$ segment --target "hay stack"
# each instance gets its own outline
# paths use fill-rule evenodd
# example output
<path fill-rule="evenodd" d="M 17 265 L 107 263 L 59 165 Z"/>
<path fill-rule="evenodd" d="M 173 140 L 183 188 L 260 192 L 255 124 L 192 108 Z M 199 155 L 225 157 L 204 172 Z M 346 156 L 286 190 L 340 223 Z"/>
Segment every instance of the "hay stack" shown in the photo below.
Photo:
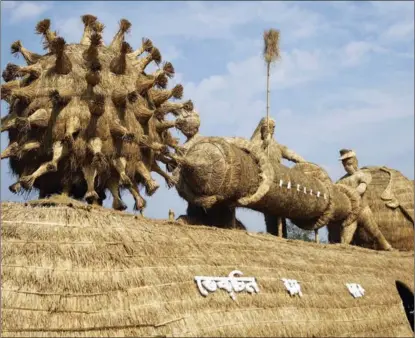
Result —
<path fill-rule="evenodd" d="M 166 123 L 164 116 L 172 111 L 179 118 L 182 112 L 194 110 L 191 101 L 180 103 L 167 102 L 171 98 L 182 98 L 183 88 L 180 84 L 171 89 L 166 89 L 168 81 L 174 74 L 174 66 L 167 61 L 154 74 L 146 74 L 145 69 L 151 63 L 160 64 L 162 59 L 160 52 L 149 39 L 143 39 L 141 47 L 134 51 L 124 38 L 131 28 L 131 23 L 125 19 L 120 20 L 118 31 L 109 45 L 105 46 L 102 40 L 103 25 L 92 15 L 83 15 L 82 20 L 85 28 L 80 44 L 70 44 L 52 31 L 50 19 L 41 20 L 36 27 L 36 32 L 43 36 L 46 54 L 40 55 L 25 49 L 19 40 L 11 45 L 12 54 L 23 56 L 28 66 L 8 64 L 3 73 L 4 83 L 1 87 L 2 99 L 10 104 L 9 114 L 3 118 L 1 131 L 8 131 L 10 144 L 1 155 L 1 159 L 9 157 L 12 171 L 20 179 L 9 188 L 15 193 L 38 188 L 40 197 L 62 193 L 75 198 L 84 199 L 93 204 L 101 204 L 107 190 L 112 194 L 114 201 L 113 207 L 119 211 L 126 208 L 120 197 L 120 190 L 126 189 L 134 196 L 136 210 L 142 210 L 146 203 L 139 191 L 139 187 L 145 187 L 147 195 L 153 195 L 159 186 L 151 175 L 152 170 L 163 176 L 170 188 L 173 184 L 169 175 L 160 168 L 156 161 L 166 162 L 168 147 L 172 147 L 169 129 L 175 127 L 175 121 Z"/>
<path fill-rule="evenodd" d="M 413 253 L 379 252 L 356 247 L 326 245 L 281 239 L 268 235 L 250 234 L 244 231 L 181 225 L 175 222 L 155 221 L 98 207 L 87 208 L 71 208 L 60 206 L 52 208 L 23 206 L 17 203 L 2 203 L 2 336 L 181 336 L 375 336 L 411 336 L 412 332 L 405 314 L 403 305 L 395 284 L 397 280 L 412 286 L 414 281 Z M 223 289 L 201 297 L 194 280 L 195 275 L 226 276 L 234 269 L 239 269 L 247 276 L 256 277 L 260 290 L 258 294 L 238 293 L 234 302 Z M 280 278 L 290 278 L 300 280 L 303 298 L 289 296 Z M 344 283 L 360 283 L 366 291 L 363 298 L 353 298 L 348 292 Z"/>
<path fill-rule="evenodd" d="M 401 250 L 414 250 L 414 183 L 396 170 L 385 167 L 363 167 L 362 170 L 370 174 L 372 178 L 371 182 L 368 186 L 364 196 L 365 200 L 370 207 L 380 230 L 391 245 L 395 248 Z M 377 249 L 376 245 L 364 229 L 358 228 L 352 242 L 353 244 L 369 248 Z M 328 227 L 329 231 L 329 238 L 334 242 L 338 242 L 339 230 L 338 225 L 332 225 Z M 342 183 L 342 178 L 338 181 Z"/>

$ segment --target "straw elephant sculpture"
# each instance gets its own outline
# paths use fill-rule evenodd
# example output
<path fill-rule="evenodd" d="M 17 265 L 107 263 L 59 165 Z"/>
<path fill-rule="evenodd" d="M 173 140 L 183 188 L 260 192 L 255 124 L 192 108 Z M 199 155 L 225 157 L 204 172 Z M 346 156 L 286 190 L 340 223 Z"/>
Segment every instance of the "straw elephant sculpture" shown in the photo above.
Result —
<path fill-rule="evenodd" d="M 370 206 L 375 220 L 381 232 L 393 247 L 400 250 L 410 251 L 414 250 L 414 186 L 413 181 L 404 176 L 401 172 L 384 166 L 380 167 L 372 166 L 360 168 L 366 173 L 370 174 L 371 180 L 365 193 L 363 199 Z M 353 237 L 352 244 L 377 250 L 378 246 L 362 227 L 358 227 Z M 334 222 L 328 224 L 328 235 L 330 242 L 340 242 L 339 225 Z M 340 178 L 337 183 L 347 184 L 347 180 Z"/>
<path fill-rule="evenodd" d="M 19 40 L 11 45 L 11 52 L 16 56 L 22 55 L 26 62 L 26 67 L 9 63 L 3 72 L 3 78 L 6 82 L 1 86 L 1 98 L 9 104 L 9 112 L 1 121 L 1 132 L 8 131 L 10 144 L 1 154 L 1 159 L 8 158 L 14 175 L 19 177 L 18 181 L 8 188 L 15 193 L 38 189 L 40 199 L 55 194 L 65 194 L 76 199 L 83 199 L 92 204 L 101 204 L 106 197 L 105 192 L 109 190 L 113 198 L 113 209 L 122 210 L 127 207 L 121 199 L 120 191 L 125 189 L 131 193 L 135 201 L 135 209 L 142 211 L 146 204 L 138 188 L 145 187 L 146 194 L 150 196 L 160 187 L 150 174 L 154 171 L 164 178 L 170 188 L 174 185 L 171 176 L 161 169 L 158 163 L 170 163 L 169 149 L 178 149 L 178 140 L 172 137 L 169 128 L 186 128 L 182 118 L 182 112 L 193 112 L 193 103 L 189 100 L 185 102 L 168 102 L 170 98 L 180 99 L 183 95 L 183 86 L 179 84 L 167 90 L 168 78 L 174 77 L 175 69 L 169 61 L 161 65 L 162 56 L 150 39 L 143 39 L 140 47 L 134 51 L 124 39 L 132 24 L 124 18 L 120 21 L 118 30 L 110 44 L 105 45 L 102 39 L 103 26 L 94 15 L 83 15 L 84 32 L 79 44 L 67 44 L 64 39 L 51 30 L 51 23 L 48 18 L 37 23 L 36 32 L 43 36 L 46 54 L 42 55 L 27 50 Z M 145 68 L 151 63 L 162 66 L 152 73 L 146 75 Z M 177 120 L 169 121 L 165 118 L 168 113 L 173 113 Z"/>

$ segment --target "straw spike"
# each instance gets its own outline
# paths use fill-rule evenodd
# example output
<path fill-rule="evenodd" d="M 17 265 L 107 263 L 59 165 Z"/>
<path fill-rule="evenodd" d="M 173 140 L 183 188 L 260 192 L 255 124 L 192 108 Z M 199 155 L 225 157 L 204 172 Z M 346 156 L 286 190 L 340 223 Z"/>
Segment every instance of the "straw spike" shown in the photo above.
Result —
<path fill-rule="evenodd" d="M 28 122 L 30 126 L 42 127 L 46 127 L 48 126 L 51 115 L 51 109 L 38 109 L 32 114 L 27 118 Z"/>
<path fill-rule="evenodd" d="M 3 159 L 11 157 L 17 157 L 20 149 L 17 142 L 12 142 L 1 154 L 1 159 Z"/>
<path fill-rule="evenodd" d="M 94 32 L 94 25 L 97 20 L 97 17 L 89 14 L 85 15 L 84 14 L 81 18 L 84 24 L 84 30 L 83 35 L 81 39 L 80 44 L 85 45 L 89 45 L 91 42 L 91 36 Z"/>
<path fill-rule="evenodd" d="M 101 68 L 101 66 L 98 62 L 98 64 L 92 66 L 90 70 L 87 73 L 85 77 L 86 83 L 87 81 L 88 86 L 91 86 L 92 88 L 99 84 L 101 80 L 101 76 L 100 72 Z"/>
<path fill-rule="evenodd" d="M 131 52 L 131 48 L 129 44 L 127 42 L 123 42 L 121 45 L 120 51 L 120 55 L 116 57 L 111 61 L 110 65 L 110 69 L 113 73 L 118 75 L 125 74 L 126 68 L 127 67 L 126 56 L 127 53 Z"/>
<path fill-rule="evenodd" d="M 7 102 L 7 103 L 11 104 L 12 96 L 12 92 L 20 88 L 21 82 L 20 80 L 15 80 L 2 84 L 1 83 L 1 87 L 0 91 L 1 99 Z"/>
<path fill-rule="evenodd" d="M 32 188 L 34 183 L 36 179 L 45 174 L 51 172 L 56 172 L 58 164 L 66 152 L 66 148 L 64 146 L 62 142 L 58 141 L 53 144 L 52 153 L 53 151 L 53 156 L 51 161 L 43 163 L 33 174 L 26 176 L 21 177 L 19 181 L 22 187 L 28 190 Z"/>
<path fill-rule="evenodd" d="M 165 62 L 163 65 L 163 67 L 157 70 L 153 75 L 156 76 L 159 74 L 163 74 L 167 76 L 169 78 L 173 78 L 175 73 L 175 70 L 173 66 L 170 62 Z"/>
<path fill-rule="evenodd" d="M 153 90 L 155 89 L 150 90 L 152 98 L 154 102 L 154 103 L 157 107 L 161 105 L 161 104 L 165 102 L 172 97 L 176 98 L 177 99 L 181 99 L 183 95 L 183 87 L 180 83 L 173 88 L 174 89 L 168 90 Z"/>
<path fill-rule="evenodd" d="M 162 132 L 171 128 L 174 128 L 176 125 L 176 121 L 166 121 L 158 120 L 156 123 L 156 127 L 157 131 L 161 133 Z"/>
<path fill-rule="evenodd" d="M 139 56 L 145 52 L 149 52 L 150 53 L 153 47 L 153 44 L 151 40 L 146 38 L 143 38 L 141 47 L 136 50 L 133 52 L 128 54 L 129 57 L 135 59 Z"/>
<path fill-rule="evenodd" d="M 42 35 L 43 35 L 44 39 L 43 45 L 44 49 L 49 49 L 50 51 L 50 45 L 55 38 L 57 37 L 56 33 L 51 31 L 50 29 L 50 25 L 51 23 L 49 19 L 45 19 L 37 23 L 36 29 L 36 33 Z"/>
<path fill-rule="evenodd" d="M 129 192 L 131 193 L 135 201 L 134 206 L 135 207 L 133 207 L 135 211 L 139 211 L 142 213 L 146 206 L 146 200 L 142 197 L 138 188 L 137 184 L 133 184 L 129 187 L 128 188 Z"/>
<path fill-rule="evenodd" d="M 116 50 L 120 49 L 122 44 L 124 41 L 125 34 L 128 33 L 131 27 L 131 23 L 127 20 L 125 19 L 121 19 L 119 23 L 119 29 L 109 46 L 109 48 Z M 131 54 L 132 50 L 128 52 Z"/>
<path fill-rule="evenodd" d="M 93 65 L 96 67 L 101 64 L 98 57 L 99 55 L 98 47 L 102 45 L 102 35 L 99 33 L 93 33 L 90 38 L 90 41 L 88 49 L 83 53 L 83 58 L 87 61 L 89 61 L 88 66 L 90 69 Z"/>
<path fill-rule="evenodd" d="M 20 40 L 16 40 L 18 41 L 13 42 L 11 46 L 11 52 L 14 56 L 18 56 L 19 52 L 24 58 L 27 64 L 30 65 L 37 63 L 42 56 L 38 54 L 34 53 L 23 47 L 23 46 Z"/>
<path fill-rule="evenodd" d="M 65 122 L 66 131 L 64 137 L 63 141 L 66 145 L 71 146 L 73 145 L 74 141 L 74 134 L 78 133 L 81 129 L 81 122 L 78 116 L 70 116 Z"/>
<path fill-rule="evenodd" d="M 51 42 L 50 46 L 51 50 L 56 56 L 55 68 L 55 72 L 58 74 L 65 75 L 69 74 L 72 70 L 72 63 L 69 58 L 65 52 L 66 43 L 64 39 L 61 37 L 57 37 Z"/>
<path fill-rule="evenodd" d="M 53 90 L 49 92 L 49 97 L 54 107 L 62 107 L 68 104 L 72 97 L 71 96 L 69 93 L 65 93 L 61 91 L 61 92 L 57 90 Z"/>
<path fill-rule="evenodd" d="M 92 98 L 88 103 L 88 107 L 91 114 L 92 115 L 96 117 L 99 117 L 103 115 L 105 111 L 105 96 L 101 94 L 94 94 Z"/>
<path fill-rule="evenodd" d="M 160 116 L 163 116 L 169 114 L 167 113 L 172 113 L 173 115 L 178 116 L 180 115 L 181 110 L 190 111 L 194 110 L 193 109 L 193 104 L 191 100 L 189 100 L 183 103 L 167 102 L 166 102 L 159 106 L 156 110 L 156 114 Z"/>
<path fill-rule="evenodd" d="M 112 93 L 111 97 L 112 101 L 116 107 L 120 107 L 125 108 L 127 101 L 127 94 L 123 91 L 116 88 Z"/>
<path fill-rule="evenodd" d="M 155 87 L 162 88 L 166 88 L 168 80 L 166 76 L 163 74 L 159 74 L 156 76 L 149 76 L 144 80 L 139 79 L 136 83 L 136 91 L 141 95 L 148 91 L 151 88 L 155 86 Z"/>
<path fill-rule="evenodd" d="M 90 163 L 89 165 L 85 165 L 82 169 L 82 171 L 85 181 L 87 185 L 87 191 L 84 196 L 84 199 L 90 204 L 96 204 L 100 198 L 95 190 L 95 180 L 97 176 L 97 171 Z"/>
<path fill-rule="evenodd" d="M 14 80 L 18 77 L 22 77 L 28 74 L 33 78 L 31 79 L 36 79 L 40 77 L 42 71 L 42 67 L 38 64 L 23 67 L 10 63 L 6 65 L 6 67 L 2 74 L 3 79 L 8 82 Z"/>
<path fill-rule="evenodd" d="M 12 99 L 19 99 L 23 101 L 24 102 L 29 103 L 40 93 L 38 93 L 33 89 L 35 88 L 25 87 L 21 87 L 23 88 L 18 88 L 11 91 L 11 95 Z"/>
<path fill-rule="evenodd" d="M 133 184 L 132 183 L 129 177 L 127 176 L 126 171 L 126 166 L 127 162 L 125 157 L 118 157 L 112 161 L 113 166 L 118 173 L 120 177 L 120 181 L 123 185 L 127 186 L 131 186 Z"/>
<path fill-rule="evenodd" d="M 145 125 L 147 122 L 153 115 L 155 111 L 151 109 L 144 103 L 142 97 L 140 100 L 140 96 L 135 92 L 133 92 L 128 95 L 129 102 L 134 105 L 134 109 L 133 111 L 136 118 L 141 124 Z"/>
<path fill-rule="evenodd" d="M 110 126 L 110 131 L 113 136 L 114 137 L 123 139 L 128 142 L 132 142 L 135 138 L 135 137 L 134 133 L 130 132 L 126 127 L 122 126 L 119 120 L 112 120 Z"/>
<path fill-rule="evenodd" d="M 154 61 L 158 65 L 162 60 L 161 54 L 159 50 L 155 47 L 153 47 L 150 53 L 143 58 L 136 60 L 133 61 L 132 64 L 140 73 L 143 72 L 150 62 Z"/>
<path fill-rule="evenodd" d="M 126 205 L 122 200 L 120 196 L 120 181 L 113 178 L 110 178 L 107 182 L 106 186 L 110 192 L 113 198 L 112 208 L 116 210 L 122 211 L 128 208 Z"/>

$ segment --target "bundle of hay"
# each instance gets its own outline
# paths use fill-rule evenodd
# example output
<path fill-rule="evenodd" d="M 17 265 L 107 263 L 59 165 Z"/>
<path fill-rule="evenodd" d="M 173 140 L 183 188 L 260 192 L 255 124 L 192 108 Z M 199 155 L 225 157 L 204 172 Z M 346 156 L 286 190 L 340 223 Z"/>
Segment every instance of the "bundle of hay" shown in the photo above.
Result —
<path fill-rule="evenodd" d="M 414 183 L 396 170 L 385 167 L 377 167 L 373 166 L 360 168 L 365 172 L 370 174 L 372 179 L 364 195 L 364 199 L 370 207 L 380 230 L 391 245 L 395 248 L 401 250 L 414 250 Z M 353 239 L 353 244 L 369 248 L 377 249 L 376 244 L 363 228 L 358 227 Z M 334 225 L 328 227 L 330 241 L 335 242 L 339 242 L 339 228 Z M 343 183 L 342 178 L 338 182 Z"/>
<path fill-rule="evenodd" d="M 140 47 L 135 52 L 124 39 L 132 24 L 126 19 L 121 19 L 118 31 L 109 45 L 105 46 L 102 40 L 103 25 L 92 15 L 83 15 L 82 19 L 85 28 L 80 44 L 67 44 L 65 40 L 52 31 L 50 20 L 46 19 L 37 24 L 36 31 L 43 36 L 46 54 L 41 55 L 28 51 L 19 40 L 12 44 L 12 54 L 22 55 L 27 62 L 27 66 L 8 64 L 3 73 L 4 83 L 1 87 L 1 98 L 9 103 L 9 114 L 1 120 L 1 131 L 8 131 L 10 143 L 1 155 L 1 159 L 9 157 L 11 170 L 20 179 L 9 188 L 14 192 L 29 191 L 33 188 L 38 189 L 40 197 L 62 193 L 78 199 L 84 199 L 93 204 L 101 204 L 107 190 L 111 193 L 114 200 L 113 207 L 118 210 L 127 208 L 120 198 L 120 190 L 127 189 L 134 197 L 136 210 L 142 210 L 146 203 L 139 191 L 139 187 L 145 187 L 147 195 L 151 196 L 159 187 L 151 175 L 153 171 L 163 176 L 170 188 L 174 183 L 170 176 L 161 169 L 157 161 L 169 163 L 169 148 L 176 149 L 178 145 L 168 130 L 176 126 L 176 121 L 167 121 L 165 115 L 172 113 L 179 118 L 183 112 L 194 110 L 192 102 L 177 103 L 169 102 L 170 98 L 180 99 L 183 95 L 183 85 L 177 85 L 171 89 L 166 89 L 168 79 L 174 75 L 174 66 L 167 61 L 152 74 L 144 72 L 150 63 L 161 64 L 162 58 L 160 52 L 149 39 L 143 39 Z"/>
<path fill-rule="evenodd" d="M 112 336 L 273 336 L 319 336 L 411 336 L 412 332 L 404 310 L 407 300 L 400 297 L 395 282 L 400 281 L 412 287 L 414 280 L 413 253 L 381 252 L 341 245 L 326 245 L 281 239 L 268 235 L 251 234 L 240 230 L 229 230 L 199 226 L 188 226 L 166 221 L 152 221 L 145 218 L 98 207 L 84 208 L 59 206 L 52 208 L 26 206 L 16 203 L 2 203 L 2 260 L 1 264 L 2 282 L 2 336 L 69 336 L 73 337 Z M 228 276 L 232 270 L 241 270 L 246 277 L 255 277 L 259 288 L 259 293 L 239 292 L 234 301 L 225 290 L 219 289 L 205 297 L 200 294 L 194 276 Z M 290 296 L 281 278 L 296 279 L 300 284 L 303 296 Z M 346 288 L 346 283 L 359 283 L 365 291 L 363 298 L 354 298 Z"/>

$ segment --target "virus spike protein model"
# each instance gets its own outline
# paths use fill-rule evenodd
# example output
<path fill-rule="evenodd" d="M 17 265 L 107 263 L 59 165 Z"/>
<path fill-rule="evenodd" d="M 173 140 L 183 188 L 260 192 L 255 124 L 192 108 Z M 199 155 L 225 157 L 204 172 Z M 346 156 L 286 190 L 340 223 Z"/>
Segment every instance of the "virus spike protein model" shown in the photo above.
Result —
<path fill-rule="evenodd" d="M 136 209 L 141 211 L 147 203 L 140 194 L 139 187 L 144 187 L 148 196 L 154 194 L 159 186 L 150 173 L 154 171 L 162 176 L 170 187 L 174 185 L 173 179 L 161 169 L 157 161 L 171 161 L 169 147 L 176 149 L 177 145 L 168 129 L 176 127 L 175 121 L 166 121 L 165 116 L 170 113 L 179 118 L 182 112 L 193 110 L 193 103 L 189 100 L 183 103 L 168 102 L 170 98 L 181 99 L 184 87 L 177 85 L 171 89 L 166 89 L 168 78 L 174 77 L 174 66 L 167 61 L 154 74 L 146 74 L 145 69 L 152 62 L 158 65 L 162 62 L 161 53 L 148 38 L 143 38 L 142 44 L 136 51 L 124 40 L 125 34 L 130 31 L 131 23 L 125 19 L 120 20 L 119 29 L 109 45 L 105 46 L 102 40 L 103 26 L 94 15 L 85 15 L 81 18 L 84 25 L 84 32 L 79 44 L 68 44 L 63 37 L 52 31 L 50 19 L 41 20 L 36 27 L 36 33 L 42 35 L 44 41 L 43 46 L 47 53 L 41 56 L 24 48 L 21 41 L 14 42 L 10 50 L 15 56 L 22 55 L 28 65 L 22 66 L 8 64 L 2 74 L 5 81 L 1 87 L 1 98 L 9 104 L 9 112 L 1 121 L 1 131 L 9 131 L 9 146 L 1 153 L 1 159 L 8 157 L 12 171 L 20 179 L 8 188 L 15 193 L 38 189 L 40 198 L 55 194 L 64 194 L 77 199 L 83 199 L 92 204 L 102 204 L 106 190 L 113 194 L 113 208 L 120 210 L 127 208 L 120 196 L 120 190 L 126 189 L 133 195 Z"/>

